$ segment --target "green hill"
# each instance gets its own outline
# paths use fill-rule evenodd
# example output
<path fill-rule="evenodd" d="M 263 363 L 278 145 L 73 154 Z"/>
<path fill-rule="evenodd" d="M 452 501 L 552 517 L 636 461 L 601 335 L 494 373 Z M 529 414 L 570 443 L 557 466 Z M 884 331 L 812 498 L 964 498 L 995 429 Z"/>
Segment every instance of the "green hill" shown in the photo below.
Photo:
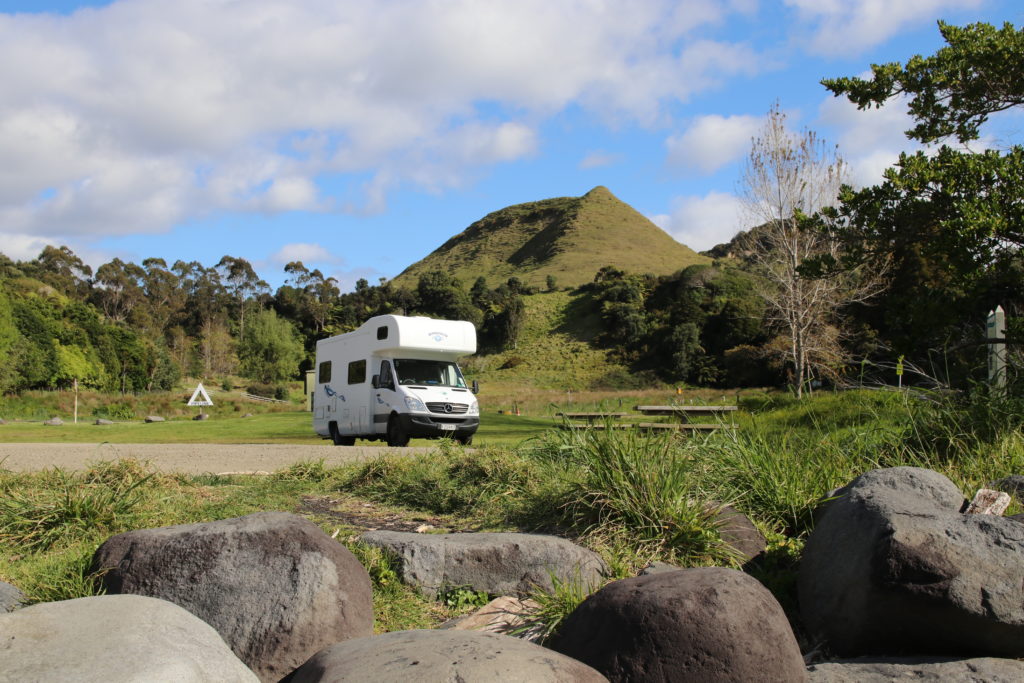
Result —
<path fill-rule="evenodd" d="M 527 285 L 544 286 L 548 275 L 554 276 L 559 286 L 577 286 L 591 281 L 601 267 L 611 265 L 629 272 L 669 274 L 693 264 L 711 262 L 708 258 L 679 243 L 630 206 L 618 199 L 605 187 L 599 186 L 581 197 L 555 198 L 511 206 L 489 214 L 450 239 L 422 260 L 411 265 L 395 278 L 395 284 L 413 287 L 422 273 L 434 270 L 450 272 L 467 284 L 483 274 L 493 286 L 515 275 Z"/>

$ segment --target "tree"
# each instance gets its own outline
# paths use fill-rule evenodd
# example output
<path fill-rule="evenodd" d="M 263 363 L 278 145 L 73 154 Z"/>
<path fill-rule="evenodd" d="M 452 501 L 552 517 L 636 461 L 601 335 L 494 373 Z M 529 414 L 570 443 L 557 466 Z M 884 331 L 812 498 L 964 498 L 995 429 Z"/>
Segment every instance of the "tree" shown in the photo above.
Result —
<path fill-rule="evenodd" d="M 983 22 L 957 28 L 939 21 L 939 31 L 948 45 L 929 57 L 914 56 L 904 65 L 893 63 L 872 66 L 872 79 L 850 78 L 825 79 L 821 82 L 837 96 L 845 95 L 861 109 L 872 106 L 879 107 L 892 97 L 903 94 L 910 96 L 909 110 L 918 124 L 907 132 L 908 137 L 927 143 L 954 136 L 962 142 L 978 139 L 980 126 L 986 122 L 991 114 L 1024 104 L 1024 32 L 1017 30 L 1008 22 L 1000 30 Z"/>
<path fill-rule="evenodd" d="M 844 188 L 831 221 L 833 233 L 843 241 L 847 255 L 837 263 L 823 260 L 814 265 L 819 272 L 834 272 L 881 257 L 892 259 L 895 281 L 881 328 L 896 336 L 896 349 L 908 353 L 930 342 L 964 341 L 963 337 L 975 337 L 976 322 L 996 303 L 1002 303 L 1011 315 L 1024 309 L 1024 288 L 1020 278 L 1024 229 L 1024 149 L 1017 145 L 1003 151 L 987 150 L 976 153 L 944 145 L 931 153 L 904 154 L 878 185 L 858 190 Z M 822 81 L 836 96 L 846 96 L 862 109 L 880 105 L 899 95 L 909 96 L 909 108 L 917 123 L 906 135 L 925 143 L 939 142 L 951 137 L 963 143 L 976 139 L 991 114 L 1024 105 L 1024 33 L 1005 23 L 1001 30 L 982 23 L 961 27 L 938 24 L 947 45 L 930 57 L 914 56 L 903 65 L 896 63 L 872 66 L 873 79 L 841 78 Z"/>
<path fill-rule="evenodd" d="M 239 345 L 239 354 L 242 374 L 261 383 L 277 383 L 295 377 L 304 355 L 303 345 L 293 325 L 288 321 L 277 316 L 276 312 L 271 309 L 259 312 L 254 315 Z"/>
<path fill-rule="evenodd" d="M 836 149 L 829 147 L 811 130 L 794 133 L 787 129 L 785 115 L 776 103 L 769 112 L 765 126 L 754 140 L 741 181 L 744 202 L 749 215 L 762 224 L 749 233 L 750 259 L 761 278 L 759 292 L 767 304 L 767 318 L 786 338 L 786 359 L 792 371 L 792 383 L 797 396 L 801 397 L 815 370 L 823 370 L 841 361 L 843 354 L 831 324 L 841 305 L 865 298 L 876 290 L 875 281 L 859 279 L 859 273 L 850 272 L 830 278 L 808 278 L 801 271 L 804 260 L 815 257 L 837 258 L 840 244 L 825 230 L 815 230 L 813 215 L 834 201 L 840 189 L 846 168 Z"/>
<path fill-rule="evenodd" d="M 227 282 L 227 287 L 233 298 L 239 329 L 238 333 L 240 338 L 245 335 L 245 315 L 249 299 L 268 289 L 267 283 L 260 279 L 250 263 L 244 259 L 225 255 L 215 267 L 222 275 L 222 281 Z"/>

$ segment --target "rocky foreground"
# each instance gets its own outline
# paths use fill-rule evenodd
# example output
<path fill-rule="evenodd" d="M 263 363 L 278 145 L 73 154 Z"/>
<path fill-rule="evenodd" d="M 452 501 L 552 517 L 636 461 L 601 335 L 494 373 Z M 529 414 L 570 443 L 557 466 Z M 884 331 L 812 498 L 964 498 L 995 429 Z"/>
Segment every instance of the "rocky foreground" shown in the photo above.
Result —
<path fill-rule="evenodd" d="M 536 632 L 505 635 L 521 618 L 524 593 L 555 578 L 599 586 L 606 569 L 598 556 L 560 538 L 528 534 L 427 534 L 369 531 L 362 539 L 398 556 L 403 580 L 429 594 L 454 585 L 507 596 L 465 620 L 436 629 L 372 635 L 373 610 L 370 577 L 352 554 L 312 523 L 293 514 L 269 512 L 216 522 L 128 532 L 111 537 L 96 551 L 92 568 L 107 590 L 103 596 L 21 607 L 17 588 L 0 583 L 0 665 L 0 680 L 373 681 L 883 681 L 900 680 L 1024 681 L 1024 585 L 1024 523 L 992 514 L 968 514 L 960 491 L 939 473 L 913 467 L 869 471 L 838 491 L 819 509 L 817 525 L 807 544 L 798 580 L 802 618 L 816 651 L 844 658 L 807 665 L 782 608 L 768 590 L 744 572 L 725 568 L 665 569 L 604 585 L 567 617 L 556 638 L 544 647 L 529 640 Z"/>

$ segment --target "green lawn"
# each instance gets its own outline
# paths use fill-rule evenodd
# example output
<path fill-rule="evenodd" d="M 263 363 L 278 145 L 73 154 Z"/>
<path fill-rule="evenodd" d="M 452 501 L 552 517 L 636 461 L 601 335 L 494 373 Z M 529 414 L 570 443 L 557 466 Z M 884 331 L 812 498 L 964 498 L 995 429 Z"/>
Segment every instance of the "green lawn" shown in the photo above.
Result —
<path fill-rule="evenodd" d="M 59 426 L 45 426 L 38 422 L 10 422 L 0 426 L 0 442 L 111 443 L 221 443 L 225 444 L 268 443 L 317 445 L 328 443 L 313 433 L 311 414 L 305 411 L 257 414 L 251 417 L 212 417 L 207 421 L 173 420 L 161 423 L 126 422 L 109 425 L 93 425 L 91 419 Z M 481 418 L 481 426 L 475 438 L 475 445 L 490 445 L 511 446 L 538 434 L 553 425 L 551 418 L 531 418 L 508 415 L 484 414 Z M 429 445 L 431 441 L 414 439 L 410 445 L 419 446 Z M 358 442 L 371 445 L 375 442 Z"/>

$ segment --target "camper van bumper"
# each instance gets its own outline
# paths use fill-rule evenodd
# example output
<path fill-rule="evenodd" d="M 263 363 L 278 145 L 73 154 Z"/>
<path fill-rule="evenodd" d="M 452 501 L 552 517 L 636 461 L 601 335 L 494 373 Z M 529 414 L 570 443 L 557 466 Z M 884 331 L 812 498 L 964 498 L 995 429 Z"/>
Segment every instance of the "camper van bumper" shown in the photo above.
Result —
<path fill-rule="evenodd" d="M 457 421 L 448 417 L 444 423 L 436 421 L 427 415 L 415 414 L 402 414 L 398 415 L 403 431 L 413 438 L 420 437 L 457 436 L 467 436 L 472 435 L 476 432 L 479 425 L 479 417 L 467 417 Z M 442 424 L 448 425 L 455 424 L 454 430 L 442 426 Z"/>

